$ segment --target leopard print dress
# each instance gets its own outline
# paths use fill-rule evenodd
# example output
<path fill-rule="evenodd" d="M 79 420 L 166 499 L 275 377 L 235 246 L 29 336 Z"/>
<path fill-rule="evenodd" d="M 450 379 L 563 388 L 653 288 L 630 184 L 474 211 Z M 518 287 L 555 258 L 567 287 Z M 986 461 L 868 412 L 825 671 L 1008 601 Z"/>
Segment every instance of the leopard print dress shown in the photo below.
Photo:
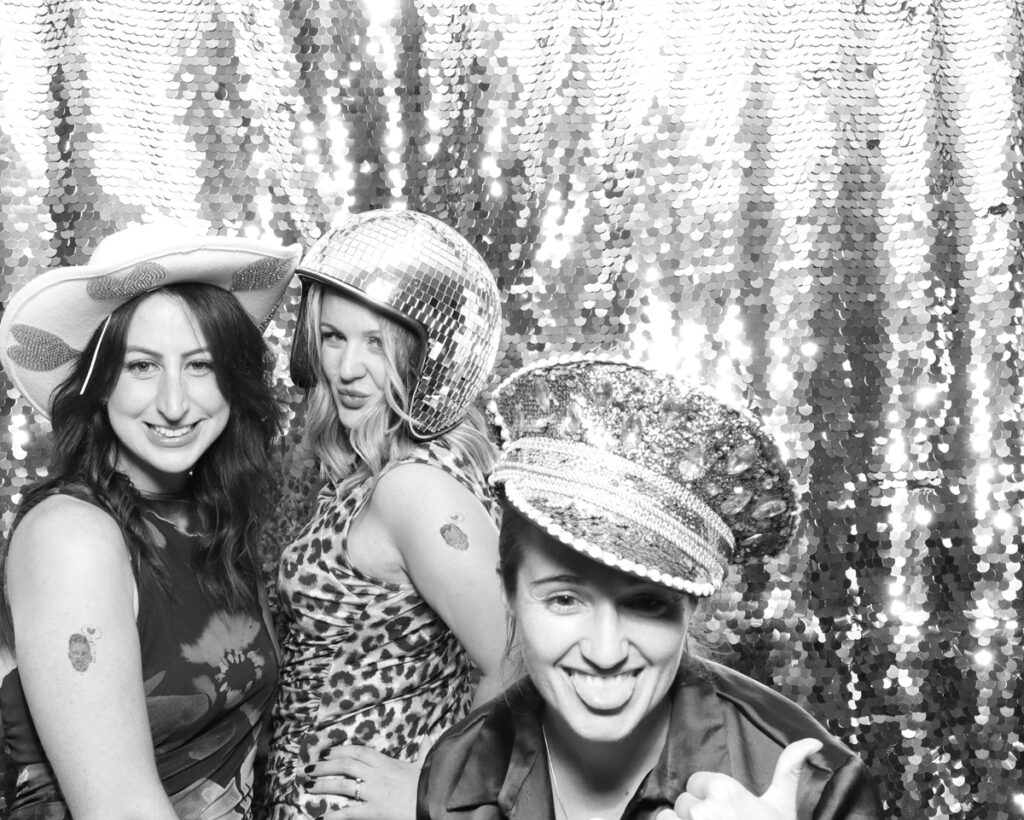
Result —
<path fill-rule="evenodd" d="M 351 522 L 370 497 L 370 482 L 363 483 L 342 499 L 330 483 L 321 491 L 313 520 L 281 555 L 278 582 L 282 667 L 268 764 L 270 819 L 319 818 L 348 803 L 347 798 L 307 793 L 302 768 L 323 758 L 332 747 L 347 744 L 365 745 L 397 759 L 415 760 L 422 744 L 429 744 L 467 713 L 472 695 L 472 665 L 453 633 L 410 584 L 387 584 L 360 573 L 348 560 L 347 539 Z M 473 492 L 497 524 L 499 512 L 482 475 L 440 443 L 429 442 L 399 463 L 426 463 L 445 471 Z"/>

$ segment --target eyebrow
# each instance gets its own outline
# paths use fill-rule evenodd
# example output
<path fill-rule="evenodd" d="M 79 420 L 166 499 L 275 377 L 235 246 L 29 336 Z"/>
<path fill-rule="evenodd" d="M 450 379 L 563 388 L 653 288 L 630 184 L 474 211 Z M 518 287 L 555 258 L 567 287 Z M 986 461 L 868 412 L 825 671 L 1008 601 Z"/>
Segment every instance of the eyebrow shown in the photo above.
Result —
<path fill-rule="evenodd" d="M 530 582 L 530 589 L 550 584 L 585 584 L 587 579 L 580 575 L 569 573 L 562 573 L 543 577 Z M 626 589 L 624 594 L 633 594 L 639 592 L 654 592 L 663 591 L 674 595 L 676 591 L 664 587 L 652 581 L 636 578 Z"/>
<path fill-rule="evenodd" d="M 125 353 L 139 353 L 148 355 L 154 358 L 163 358 L 164 354 L 158 351 L 140 346 L 127 346 Z M 182 354 L 183 358 L 204 354 L 210 355 L 209 347 L 202 347 L 187 351 Z"/>
<path fill-rule="evenodd" d="M 359 331 L 360 335 L 382 334 L 381 324 L 376 324 L 369 328 Z M 341 332 L 341 329 L 337 326 L 330 322 L 325 320 L 320 320 L 319 325 L 321 332 L 325 328 Z"/>
<path fill-rule="evenodd" d="M 583 578 L 581 576 L 569 573 L 545 576 L 531 582 L 530 586 L 533 587 L 546 584 L 555 583 L 564 583 L 577 584 L 583 582 Z"/>

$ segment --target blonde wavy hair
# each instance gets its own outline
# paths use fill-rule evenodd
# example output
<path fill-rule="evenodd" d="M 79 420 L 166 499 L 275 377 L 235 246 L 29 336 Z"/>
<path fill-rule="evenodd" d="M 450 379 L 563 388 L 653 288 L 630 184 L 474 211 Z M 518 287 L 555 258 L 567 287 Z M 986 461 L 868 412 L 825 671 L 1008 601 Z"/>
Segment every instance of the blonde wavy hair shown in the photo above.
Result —
<path fill-rule="evenodd" d="M 306 357 L 317 381 L 306 399 L 305 442 L 319 462 L 323 477 L 339 485 L 339 490 L 344 494 L 367 479 L 376 480 L 387 464 L 410 454 L 419 444 L 409 433 L 409 400 L 418 375 L 416 371 L 421 346 L 413 333 L 397 321 L 375 310 L 381 328 L 386 378 L 384 399 L 364 415 L 357 427 L 349 431 L 341 425 L 330 389 L 322 373 L 320 318 L 324 295 L 331 288 L 318 282 L 312 282 L 305 297 L 307 301 L 304 312 Z M 450 431 L 436 438 L 459 458 L 468 462 L 484 476 L 489 474 L 497 456 L 497 449 L 489 437 L 482 413 L 472 406 L 461 423 Z"/>

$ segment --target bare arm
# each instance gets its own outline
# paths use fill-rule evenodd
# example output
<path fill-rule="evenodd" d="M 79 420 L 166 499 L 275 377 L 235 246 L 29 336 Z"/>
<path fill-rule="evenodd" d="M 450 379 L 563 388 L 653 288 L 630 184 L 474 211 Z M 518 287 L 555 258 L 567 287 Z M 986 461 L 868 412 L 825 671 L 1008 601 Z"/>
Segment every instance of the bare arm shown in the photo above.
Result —
<path fill-rule="evenodd" d="M 6 578 L 16 638 L 17 663 L 28 706 L 45 751 L 75 820 L 176 820 L 176 815 L 158 777 L 144 696 L 136 617 L 135 584 L 125 544 L 114 521 L 96 507 L 72 498 L 58 496 L 48 499 L 28 513 L 13 535 Z"/>
<path fill-rule="evenodd" d="M 484 702 L 501 691 L 505 683 L 502 674 L 507 629 L 505 611 L 498 575 L 497 530 L 491 518 L 476 497 L 453 477 L 438 468 L 422 464 L 406 464 L 386 473 L 375 488 L 368 513 L 377 516 L 399 556 L 405 573 L 423 597 L 453 631 L 483 675 L 474 698 L 474 706 Z"/>

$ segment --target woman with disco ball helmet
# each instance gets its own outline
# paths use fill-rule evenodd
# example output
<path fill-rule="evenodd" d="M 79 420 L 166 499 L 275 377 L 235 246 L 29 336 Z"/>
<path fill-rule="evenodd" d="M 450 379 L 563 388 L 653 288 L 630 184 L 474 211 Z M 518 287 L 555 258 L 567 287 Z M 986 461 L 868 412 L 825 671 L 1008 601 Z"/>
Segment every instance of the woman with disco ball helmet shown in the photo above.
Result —
<path fill-rule="evenodd" d="M 875 788 L 862 762 L 804 711 L 770 689 L 723 666 L 697 658 L 687 635 L 698 602 L 722 586 L 727 564 L 757 560 L 782 550 L 792 541 L 798 510 L 790 476 L 775 444 L 751 414 L 728 407 L 702 388 L 639 366 L 598 356 L 559 360 L 530 366 L 512 375 L 496 391 L 492 405 L 503 438 L 502 455 L 490 478 L 503 502 L 499 572 L 511 619 L 510 647 L 526 673 L 521 681 L 447 733 L 433 748 L 422 770 L 418 808 L 419 820 L 506 818 L 708 820 L 870 820 L 882 817 Z"/>
<path fill-rule="evenodd" d="M 305 435 L 326 479 L 313 518 L 281 556 L 278 575 L 279 626 L 284 661 L 268 762 L 270 817 L 412 817 L 421 757 L 438 736 L 466 713 L 471 705 L 500 692 L 504 615 L 496 573 L 498 509 L 485 483 L 496 453 L 475 403 L 493 368 L 501 333 L 499 295 L 493 277 L 482 258 L 463 237 L 437 219 L 405 210 L 379 210 L 352 217 L 320 238 L 298 266 L 305 288 L 292 351 L 292 381 L 306 389 Z"/>

